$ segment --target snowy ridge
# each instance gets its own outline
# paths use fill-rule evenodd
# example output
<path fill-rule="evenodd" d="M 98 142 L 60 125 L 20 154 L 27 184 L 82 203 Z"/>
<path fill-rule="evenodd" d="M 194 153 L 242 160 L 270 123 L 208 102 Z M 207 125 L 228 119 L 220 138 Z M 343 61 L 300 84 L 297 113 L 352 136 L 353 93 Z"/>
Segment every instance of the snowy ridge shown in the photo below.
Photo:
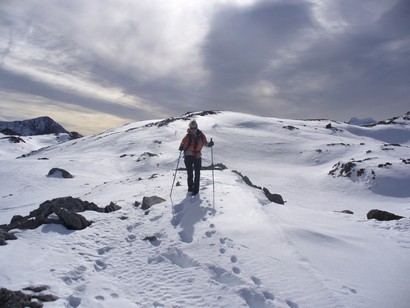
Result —
<path fill-rule="evenodd" d="M 41 117 L 33 119 L 21 121 L 5 122 L 4 121 L 0 122 L 0 131 L 6 130 L 10 130 L 16 134 L 23 136 L 43 135 L 47 134 L 60 133 L 70 133 L 66 130 L 59 124 L 49 117 Z"/>
<path fill-rule="evenodd" d="M 383 222 L 365 219 L 367 212 L 376 207 L 408 218 L 410 212 L 408 187 L 410 183 L 410 130 L 408 125 L 364 127 L 322 120 L 309 121 L 266 118 L 231 112 L 194 113 L 162 121 L 148 121 L 133 123 L 95 135 L 52 145 L 17 160 L 9 143 L 8 155 L 1 156 L 0 171 L 3 179 L 13 179 L 0 186 L 0 224 L 8 224 L 14 215 L 25 215 L 46 200 L 69 195 L 102 205 L 112 201 L 121 206 L 121 210 L 104 215 L 94 212 L 83 213 L 93 224 L 82 231 L 70 231 L 59 225 L 44 225 L 34 230 L 12 230 L 18 239 L 0 247 L 0 286 L 18 291 L 29 285 L 50 285 L 49 292 L 59 297 L 56 302 L 44 303 L 45 307 L 355 307 L 407 307 L 410 300 L 408 291 L 410 266 L 408 261 L 410 220 L 406 218 L 397 221 Z M 179 144 L 185 133 L 190 118 L 196 118 L 201 130 L 215 141 L 214 163 L 223 163 L 228 169 L 215 171 L 215 205 L 211 171 L 203 169 L 199 198 L 193 201 L 186 194 L 184 171 L 178 171 L 176 178 L 182 185 L 174 187 L 172 199 L 169 195 L 177 161 Z M 248 186 L 234 170 L 246 176 L 256 185 L 282 195 L 286 202 L 283 206 L 269 202 L 261 190 Z M 165 202 L 153 206 L 148 213 L 134 206 L 144 197 L 154 195 L 164 198 Z M 62 168 L 74 175 L 73 179 L 47 178 L 47 172 L 54 167 Z M 203 167 L 211 164 L 210 149 L 203 149 Z M 352 210 L 354 215 L 343 214 L 342 210 Z"/>

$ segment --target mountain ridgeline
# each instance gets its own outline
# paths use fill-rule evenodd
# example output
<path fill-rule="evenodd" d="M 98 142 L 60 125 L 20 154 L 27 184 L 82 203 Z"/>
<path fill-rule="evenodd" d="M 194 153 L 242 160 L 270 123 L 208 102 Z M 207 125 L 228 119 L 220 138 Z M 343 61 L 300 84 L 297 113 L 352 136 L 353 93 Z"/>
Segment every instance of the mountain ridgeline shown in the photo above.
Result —
<path fill-rule="evenodd" d="M 38 135 L 55 134 L 65 133 L 70 135 L 71 139 L 82 137 L 79 133 L 75 132 L 70 132 L 66 130 L 63 126 L 56 122 L 51 118 L 46 116 L 20 121 L 13 121 L 9 122 L 1 121 L 0 124 L 0 132 L 6 135 L 32 136 Z"/>

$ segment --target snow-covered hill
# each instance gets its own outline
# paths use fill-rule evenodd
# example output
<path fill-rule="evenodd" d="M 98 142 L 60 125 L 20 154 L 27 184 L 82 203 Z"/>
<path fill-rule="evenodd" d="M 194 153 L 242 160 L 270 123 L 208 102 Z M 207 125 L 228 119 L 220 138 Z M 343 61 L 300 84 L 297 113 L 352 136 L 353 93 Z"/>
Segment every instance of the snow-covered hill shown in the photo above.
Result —
<path fill-rule="evenodd" d="M 47 134 L 60 133 L 70 133 L 66 130 L 59 124 L 49 117 L 45 116 L 28 120 L 7 122 L 3 121 L 0 121 L 0 132 L 3 132 L 3 130 L 9 131 L 9 132 L 23 136 L 43 135 Z"/>
<path fill-rule="evenodd" d="M 0 224 L 8 224 L 14 215 L 27 215 L 45 201 L 64 196 L 71 196 L 103 206 L 113 202 L 122 207 L 119 211 L 109 213 L 85 212 L 81 214 L 94 223 L 82 231 L 70 231 L 59 225 L 44 225 L 34 230 L 11 230 L 19 238 L 0 248 L 0 286 L 12 290 L 20 290 L 28 286 L 49 285 L 48 292 L 59 297 L 57 301 L 45 303 L 46 307 L 357 307 L 408 307 L 410 300 L 408 289 L 410 281 L 410 220 L 406 218 L 396 221 L 382 222 L 367 219 L 366 214 L 373 209 L 380 209 L 406 217 L 410 216 L 410 127 L 405 116 L 400 123 L 362 127 L 331 121 L 309 121 L 268 118 L 230 112 L 184 114 L 181 118 L 133 123 L 95 135 L 49 146 L 24 157 L 9 143 L 3 143 L 0 170 L 2 181 L 0 188 Z M 226 166 L 225 170 L 203 170 L 199 198 L 194 200 L 186 196 L 185 171 L 177 171 L 176 180 L 182 185 L 174 187 L 171 199 L 169 195 L 179 154 L 178 148 L 191 118 L 196 118 L 200 129 L 216 143 L 213 149 L 214 162 Z M 262 190 L 246 185 L 244 175 L 254 184 L 282 196 L 287 203 L 280 205 L 269 201 Z M 157 196 L 167 200 L 151 207 L 148 213 L 135 205 L 147 196 Z M 63 168 L 75 177 L 71 179 L 47 177 L 50 168 Z M 203 150 L 203 166 L 211 166 L 211 150 Z M 341 213 L 349 209 L 353 214 Z"/>

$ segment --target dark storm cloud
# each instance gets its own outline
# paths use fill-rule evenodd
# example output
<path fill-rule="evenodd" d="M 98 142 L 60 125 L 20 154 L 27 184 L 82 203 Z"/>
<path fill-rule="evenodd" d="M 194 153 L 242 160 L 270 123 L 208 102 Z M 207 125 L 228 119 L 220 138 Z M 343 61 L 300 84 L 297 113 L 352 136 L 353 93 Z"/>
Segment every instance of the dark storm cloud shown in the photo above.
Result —
<path fill-rule="evenodd" d="M 299 54 L 297 62 L 290 66 L 283 67 L 277 71 L 272 71 L 270 78 L 282 89 L 286 89 L 278 97 L 314 110 L 319 109 L 329 114 L 340 112 L 344 115 L 354 112 L 364 113 L 377 110 L 381 114 L 390 108 L 391 112 L 404 113 L 409 107 L 410 64 L 409 33 L 410 26 L 409 21 L 403 12 L 409 11 L 408 1 L 402 1 L 385 14 L 371 27 L 356 27 L 352 31 L 341 33 L 330 38 L 326 37 L 319 40 L 303 53 Z M 316 89 L 310 89 L 309 85 L 311 80 L 320 81 Z M 404 30 L 400 27 L 409 24 Z"/>
<path fill-rule="evenodd" d="M 204 62 L 211 75 L 211 85 L 215 87 L 221 87 L 225 89 L 239 86 L 255 79 L 266 69 L 269 63 L 275 56 L 279 52 L 285 48 L 287 44 L 296 38 L 301 29 L 313 27 L 309 13 L 309 7 L 301 3 L 297 4 L 289 2 L 279 3 L 262 2 L 253 6 L 243 8 L 231 7 L 226 7 L 216 14 L 212 21 L 211 29 L 206 39 L 203 50 Z"/>
<path fill-rule="evenodd" d="M 297 118 L 317 117 L 347 120 L 353 116 L 381 119 L 407 112 L 410 93 L 410 17 L 410 1 L 406 0 L 253 0 L 163 1 L 103 0 L 71 1 L 34 0 L 30 1 L 5 1 L 0 7 L 0 93 L 5 92 L 11 99 L 24 92 L 26 101 L 35 96 L 37 104 L 32 104 L 33 112 L 41 107 L 41 96 L 47 104 L 53 102 L 62 113 L 69 112 L 71 104 L 77 112 L 83 108 L 115 117 L 119 120 L 139 120 L 178 115 L 190 110 L 221 109 L 253 113 L 258 115 Z"/>
<path fill-rule="evenodd" d="M 234 8 L 226 8 L 215 16 L 204 49 L 205 64 L 210 73 L 210 96 L 217 100 L 223 97 L 223 101 L 230 109 L 243 108 L 264 114 L 269 113 L 279 116 L 297 117 L 294 112 L 300 112 L 299 117 L 326 117 L 348 120 L 350 116 L 357 114 L 379 117 L 387 116 L 385 111 L 398 114 L 406 112 L 409 107 L 410 63 L 409 33 L 410 29 L 410 1 L 403 0 L 398 2 L 378 18 L 373 20 L 368 12 L 371 2 L 355 2 L 350 5 L 342 1 L 338 2 L 338 10 L 344 19 L 349 22 L 345 29 L 331 33 L 322 29 L 314 19 L 313 6 L 302 4 L 303 2 L 263 3 L 242 9 Z M 259 80 L 264 80 L 276 86 L 277 91 L 268 104 L 258 104 L 258 98 L 248 93 L 230 91 L 240 89 Z M 286 107 L 282 104 L 276 102 L 286 102 Z M 269 65 L 276 61 L 276 65 Z"/>

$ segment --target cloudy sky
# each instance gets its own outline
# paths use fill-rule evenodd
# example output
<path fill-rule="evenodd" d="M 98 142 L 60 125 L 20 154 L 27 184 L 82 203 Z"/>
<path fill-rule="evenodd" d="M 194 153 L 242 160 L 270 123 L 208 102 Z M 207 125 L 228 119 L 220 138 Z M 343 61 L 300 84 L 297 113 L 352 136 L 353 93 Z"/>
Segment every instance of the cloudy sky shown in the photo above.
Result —
<path fill-rule="evenodd" d="M 135 121 L 177 116 L 188 111 L 205 110 L 229 110 L 282 118 L 324 118 L 346 121 L 353 117 L 371 117 L 378 120 L 410 112 L 410 0 L 139 0 L 0 0 L 0 120 L 6 121 L 27 119 L 43 115 L 51 116 L 68 129 L 87 134 Z"/>

